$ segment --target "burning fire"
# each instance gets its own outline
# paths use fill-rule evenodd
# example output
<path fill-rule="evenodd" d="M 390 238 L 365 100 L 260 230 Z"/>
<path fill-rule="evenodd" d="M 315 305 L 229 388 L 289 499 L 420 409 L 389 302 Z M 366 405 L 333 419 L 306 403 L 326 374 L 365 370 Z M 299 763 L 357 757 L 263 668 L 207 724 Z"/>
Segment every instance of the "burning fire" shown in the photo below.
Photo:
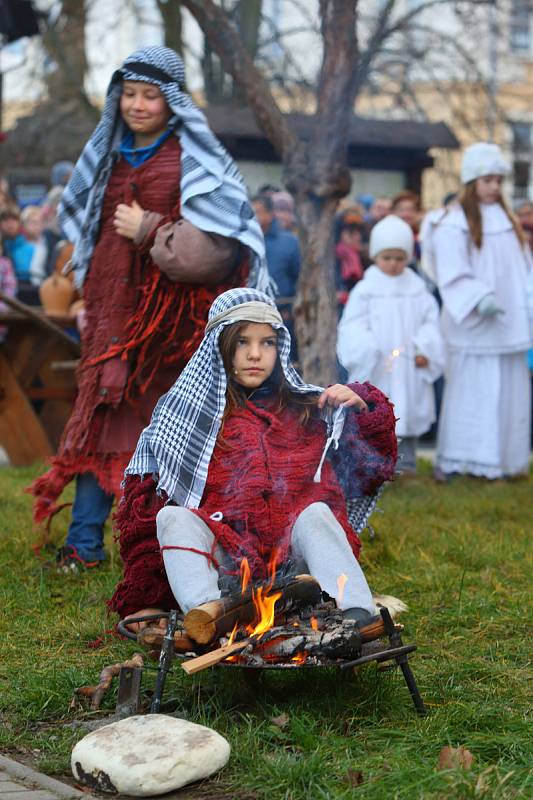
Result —
<path fill-rule="evenodd" d="M 300 664 L 305 662 L 307 658 L 307 654 L 303 652 L 300 652 L 291 658 L 291 662 L 294 662 Z"/>
<path fill-rule="evenodd" d="M 269 595 L 269 586 L 266 587 L 260 586 L 257 590 L 253 589 L 252 594 L 253 601 L 258 615 L 258 623 L 254 626 L 247 626 L 247 631 L 251 636 L 255 636 L 259 638 L 268 630 L 273 627 L 274 619 L 274 607 L 277 600 L 283 595 L 279 592 Z"/>
<path fill-rule="evenodd" d="M 274 610 L 276 601 L 282 596 L 281 592 L 270 593 L 274 583 L 276 573 L 277 551 L 273 550 L 268 569 L 269 573 L 269 581 L 265 586 L 261 586 L 256 589 L 252 586 L 252 598 L 257 614 L 257 621 L 255 625 L 248 625 L 246 628 L 248 635 L 259 638 L 268 630 L 273 627 L 274 621 Z M 244 594 L 251 581 L 251 572 L 248 561 L 245 556 L 240 563 L 241 591 Z M 229 644 L 234 641 L 237 631 L 237 624 L 233 630 L 229 638 Z"/>
<path fill-rule="evenodd" d="M 337 579 L 337 587 L 338 591 L 336 601 L 338 607 L 343 600 L 345 586 L 348 579 L 345 574 L 340 574 Z"/>
<path fill-rule="evenodd" d="M 318 629 L 318 620 L 315 618 L 317 617 L 312 616 L 310 620 L 310 622 L 312 630 L 317 631 Z"/>

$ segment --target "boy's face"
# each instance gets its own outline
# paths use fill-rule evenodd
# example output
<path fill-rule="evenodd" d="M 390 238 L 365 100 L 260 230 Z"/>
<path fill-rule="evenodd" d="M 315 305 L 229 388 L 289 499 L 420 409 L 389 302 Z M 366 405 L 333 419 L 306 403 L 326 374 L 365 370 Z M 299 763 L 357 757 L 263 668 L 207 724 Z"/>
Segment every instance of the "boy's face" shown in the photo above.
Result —
<path fill-rule="evenodd" d="M 403 250 L 397 249 L 388 249 L 380 252 L 375 258 L 375 263 L 381 271 L 390 276 L 396 276 L 401 274 L 407 265 L 408 261 L 407 255 Z"/>
<path fill-rule="evenodd" d="M 156 85 L 140 81 L 124 81 L 120 103 L 120 109 L 123 119 L 133 133 L 147 135 L 163 133 L 170 116 L 170 110 L 162 93 Z"/>
<path fill-rule="evenodd" d="M 18 218 L 14 217 L 7 217 L 0 222 L 0 232 L 8 238 L 15 238 L 18 233 L 20 229 L 20 222 Z"/>
<path fill-rule="evenodd" d="M 277 335 L 275 331 L 269 324 L 259 323 L 249 323 L 240 332 L 233 359 L 233 378 L 240 385 L 249 389 L 255 389 L 262 385 L 270 376 L 274 370 L 277 358 Z"/>

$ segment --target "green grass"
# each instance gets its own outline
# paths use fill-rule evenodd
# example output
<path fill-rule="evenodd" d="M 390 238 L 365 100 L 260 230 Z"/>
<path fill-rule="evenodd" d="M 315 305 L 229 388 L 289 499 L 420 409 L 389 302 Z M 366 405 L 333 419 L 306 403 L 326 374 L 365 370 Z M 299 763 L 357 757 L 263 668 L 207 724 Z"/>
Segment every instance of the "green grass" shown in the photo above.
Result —
<path fill-rule="evenodd" d="M 214 669 L 190 679 L 176 670 L 167 683 L 167 695 L 189 719 L 211 725 L 230 740 L 233 752 L 227 769 L 186 797 L 286 800 L 425 798 L 519 798 L 533 796 L 531 730 L 528 726 L 528 659 L 527 614 L 530 607 L 532 479 L 494 484 L 463 478 L 441 487 L 431 482 L 429 464 L 423 464 L 420 477 L 388 488 L 380 504 L 385 513 L 374 515 L 375 540 L 364 537 L 364 567 L 375 590 L 398 596 L 409 604 L 404 639 L 419 643 L 412 667 L 431 714 L 418 719 L 399 672 L 379 672 L 374 665 L 349 674 L 328 670 L 254 674 L 232 669 Z M 1 539 L 0 544 L 0 750 L 51 774 L 68 775 L 70 748 L 85 732 L 68 724 L 91 713 L 70 704 L 75 686 L 96 682 L 102 667 L 133 654 L 135 645 L 105 634 L 111 625 L 104 606 L 120 573 L 120 564 L 109 534 L 110 559 L 105 568 L 75 578 L 44 570 L 32 552 L 31 501 L 22 491 L 38 470 L 5 469 L 0 472 Z M 466 746 L 476 758 L 472 770 L 437 770 L 440 750 L 446 744 Z M 55 522 L 54 537 L 59 542 L 67 525 L 68 511 Z M 110 714 L 116 698 L 114 690 L 104 702 L 101 715 Z M 290 717 L 283 730 L 270 721 L 283 712 Z M 353 775 L 360 770 L 364 781 L 355 788 Z M 150 672 L 142 684 L 148 689 L 154 684 Z M 103 637 L 102 647 L 90 647 L 96 638 Z"/>

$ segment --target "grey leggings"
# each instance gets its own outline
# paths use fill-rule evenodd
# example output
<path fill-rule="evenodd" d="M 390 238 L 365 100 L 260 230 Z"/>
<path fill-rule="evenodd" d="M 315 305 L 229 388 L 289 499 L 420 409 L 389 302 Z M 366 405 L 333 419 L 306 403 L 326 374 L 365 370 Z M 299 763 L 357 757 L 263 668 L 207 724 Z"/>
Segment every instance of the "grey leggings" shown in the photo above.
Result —
<path fill-rule="evenodd" d="M 308 570 L 319 582 L 323 590 L 336 599 L 340 609 L 359 607 L 375 614 L 375 608 L 371 593 L 362 570 L 350 547 L 343 529 L 326 503 L 313 503 L 299 515 L 293 527 L 291 537 L 291 556 L 305 562 Z M 163 559 L 170 587 L 184 614 L 191 608 L 221 596 L 218 584 L 218 573 L 212 563 L 203 555 L 185 550 L 164 550 Z M 206 552 L 212 552 L 215 539 L 208 525 L 195 514 L 186 508 L 175 506 L 166 506 L 157 513 L 157 535 L 160 545 L 187 547 Z M 339 598 L 338 577 L 344 574 L 347 578 L 342 596 Z"/>

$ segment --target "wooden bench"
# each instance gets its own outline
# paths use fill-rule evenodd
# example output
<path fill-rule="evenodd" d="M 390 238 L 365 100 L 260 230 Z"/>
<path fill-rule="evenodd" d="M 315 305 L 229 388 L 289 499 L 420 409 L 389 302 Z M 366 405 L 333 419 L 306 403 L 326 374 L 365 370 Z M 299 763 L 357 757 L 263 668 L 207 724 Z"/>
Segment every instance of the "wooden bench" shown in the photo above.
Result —
<path fill-rule="evenodd" d="M 16 466 L 24 466 L 54 454 L 71 411 L 76 392 L 75 369 L 80 352 L 79 342 L 64 330 L 69 327 L 75 327 L 75 317 L 46 315 L 41 309 L 27 306 L 0 293 L 0 299 L 12 309 L 7 312 L 0 312 L 0 325 L 7 325 L 7 336 L 0 346 L 0 444 L 6 451 L 11 463 Z"/>

